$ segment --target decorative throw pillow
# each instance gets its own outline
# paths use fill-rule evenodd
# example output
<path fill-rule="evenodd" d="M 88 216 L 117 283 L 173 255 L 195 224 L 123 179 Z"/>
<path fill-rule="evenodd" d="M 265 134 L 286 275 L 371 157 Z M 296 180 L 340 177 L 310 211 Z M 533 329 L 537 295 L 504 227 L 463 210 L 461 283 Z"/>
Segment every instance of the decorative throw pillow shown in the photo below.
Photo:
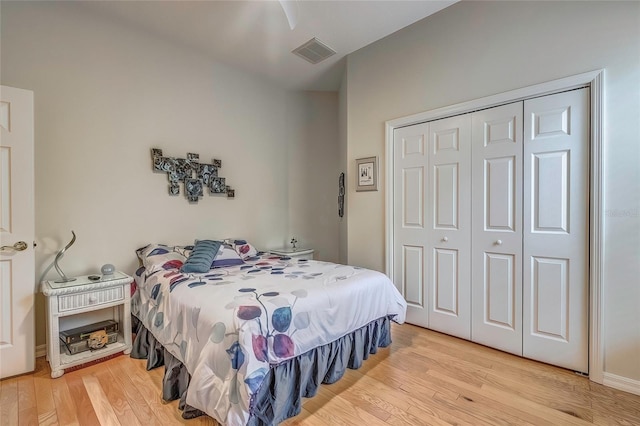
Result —
<path fill-rule="evenodd" d="M 245 240 L 239 239 L 231 239 L 230 241 L 234 249 L 243 260 L 245 260 L 256 255 L 259 252 L 252 245 Z"/>
<path fill-rule="evenodd" d="M 187 259 L 188 253 L 186 247 L 178 246 L 170 246 L 162 244 L 150 244 L 135 251 L 146 271 L 151 271 L 158 268 L 169 269 L 179 269 Z"/>
<path fill-rule="evenodd" d="M 211 265 L 212 268 L 216 268 L 223 267 L 239 265 L 244 264 L 242 259 L 232 246 L 223 243 L 220 247 L 218 252 Z"/>
<path fill-rule="evenodd" d="M 219 251 L 222 243 L 218 241 L 208 240 L 197 240 L 194 247 L 186 261 L 180 270 L 184 273 L 204 273 L 210 270 L 214 259 Z"/>

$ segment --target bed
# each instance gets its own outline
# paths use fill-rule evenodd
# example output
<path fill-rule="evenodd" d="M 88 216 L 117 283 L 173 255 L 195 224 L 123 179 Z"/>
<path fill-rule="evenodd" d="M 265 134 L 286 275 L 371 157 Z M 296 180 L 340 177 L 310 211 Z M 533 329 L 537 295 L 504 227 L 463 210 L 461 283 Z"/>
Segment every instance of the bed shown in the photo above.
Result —
<path fill-rule="evenodd" d="M 319 261 L 294 259 L 260 252 L 244 241 L 236 240 L 228 244 L 220 244 L 206 272 L 190 272 L 189 265 L 196 256 L 192 246 L 172 246 L 151 244 L 137 251 L 142 266 L 135 273 L 135 292 L 132 298 L 132 312 L 138 321 L 132 356 L 148 359 L 147 368 L 165 365 L 164 400 L 179 399 L 185 419 L 206 413 L 223 425 L 274 424 L 300 413 L 302 397 L 312 397 L 321 383 L 333 383 L 341 377 L 346 367 L 357 369 L 368 355 L 390 344 L 390 321 L 405 322 L 406 303 L 393 284 L 384 274 L 362 268 Z"/>

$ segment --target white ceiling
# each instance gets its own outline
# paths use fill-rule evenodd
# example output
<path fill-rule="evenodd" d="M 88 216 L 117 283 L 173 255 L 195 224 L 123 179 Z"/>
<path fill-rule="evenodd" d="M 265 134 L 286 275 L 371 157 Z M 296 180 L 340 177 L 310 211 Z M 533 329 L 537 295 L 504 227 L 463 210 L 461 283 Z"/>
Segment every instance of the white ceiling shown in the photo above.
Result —
<path fill-rule="evenodd" d="M 146 31 L 159 37 L 174 41 L 198 50 L 217 60 L 265 77 L 284 87 L 299 90 L 337 90 L 343 73 L 346 55 L 436 12 L 452 4 L 458 0 L 438 1 L 425 0 L 397 1 L 388 0 L 296 1 L 291 5 L 297 10 L 297 26 L 291 30 L 281 4 L 277 0 L 247 1 L 243 0 L 225 1 L 184 1 L 93 1 L 76 3 L 87 11 Z M 294 55 L 290 51 L 315 36 L 338 53 L 320 63 L 313 65 Z"/>

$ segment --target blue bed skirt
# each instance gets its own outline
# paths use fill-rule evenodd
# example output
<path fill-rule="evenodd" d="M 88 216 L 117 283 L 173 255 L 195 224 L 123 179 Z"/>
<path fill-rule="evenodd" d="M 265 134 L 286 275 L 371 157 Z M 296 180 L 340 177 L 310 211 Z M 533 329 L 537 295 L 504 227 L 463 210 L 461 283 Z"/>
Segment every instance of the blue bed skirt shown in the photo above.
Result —
<path fill-rule="evenodd" d="M 248 424 L 252 426 L 267 425 L 275 425 L 302 412 L 302 397 L 311 397 L 315 395 L 321 383 L 334 383 L 342 377 L 347 368 L 358 369 L 370 354 L 376 354 L 378 347 L 386 347 L 391 344 L 391 317 L 383 317 L 335 341 L 304 353 L 271 368 L 258 391 L 253 395 L 250 404 L 251 412 Z M 137 318 L 133 317 L 136 336 L 130 357 L 147 360 L 147 370 L 165 365 L 165 372 L 163 382 L 163 400 L 168 401 L 180 399 L 179 407 L 183 412 L 182 417 L 186 419 L 206 414 L 201 411 L 189 406 L 185 402 L 190 376 L 183 364 L 165 349 L 143 325 Z"/>

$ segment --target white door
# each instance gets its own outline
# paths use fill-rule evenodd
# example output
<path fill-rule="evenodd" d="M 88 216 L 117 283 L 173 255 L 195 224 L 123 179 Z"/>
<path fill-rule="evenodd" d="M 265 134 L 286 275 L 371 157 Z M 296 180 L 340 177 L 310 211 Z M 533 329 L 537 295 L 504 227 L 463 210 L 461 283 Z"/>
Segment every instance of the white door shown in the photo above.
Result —
<path fill-rule="evenodd" d="M 524 210 L 523 297 L 523 354 L 527 357 L 582 372 L 588 372 L 588 213 L 589 92 L 587 88 L 524 101 L 525 127 L 524 138 Z"/>
<path fill-rule="evenodd" d="M 522 157 L 522 101 L 472 113 L 472 208 L 473 212 L 472 227 L 472 341 L 522 356 Z"/>
<path fill-rule="evenodd" d="M 428 328 L 428 303 L 425 283 L 428 249 L 428 234 L 425 199 L 427 176 L 427 156 L 428 124 L 421 124 L 394 130 L 393 160 L 394 168 L 394 198 L 393 202 L 394 214 L 393 233 L 394 271 L 393 281 L 407 302 L 407 322 Z"/>
<path fill-rule="evenodd" d="M 0 378 L 17 375 L 34 370 L 35 356 L 34 294 L 36 287 L 34 283 L 34 252 L 32 246 L 34 239 L 34 153 L 33 130 L 33 92 L 25 90 L 1 86 L 0 92 L 0 232 L 2 249 L 0 255 Z"/>
<path fill-rule="evenodd" d="M 471 152 L 471 114 L 466 114 L 429 123 L 428 167 L 429 173 L 427 181 L 427 222 L 428 226 L 427 251 L 427 277 L 429 320 L 429 328 L 470 340 L 471 322 L 470 251 L 471 245 L 471 167 L 470 161 Z"/>

